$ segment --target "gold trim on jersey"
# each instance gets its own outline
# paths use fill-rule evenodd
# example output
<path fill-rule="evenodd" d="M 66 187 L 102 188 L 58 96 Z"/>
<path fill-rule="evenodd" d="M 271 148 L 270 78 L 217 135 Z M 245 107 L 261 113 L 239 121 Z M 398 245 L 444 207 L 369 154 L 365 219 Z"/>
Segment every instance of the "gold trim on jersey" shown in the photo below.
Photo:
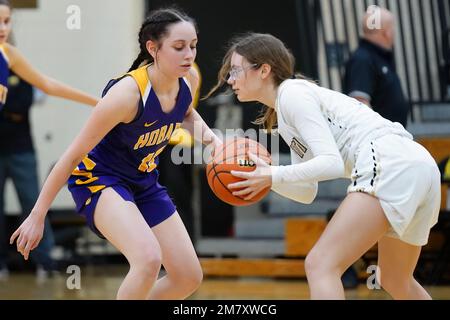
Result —
<path fill-rule="evenodd" d="M 183 128 L 179 128 L 175 131 L 174 131 L 172 135 L 169 143 L 173 145 L 180 145 L 186 147 L 190 147 L 194 144 L 194 140 L 190 132 Z"/>
<path fill-rule="evenodd" d="M 8 56 L 7 51 L 3 43 L 1 46 L 0 44 L 0 51 L 2 55 L 6 61 L 8 65 L 9 68 L 10 65 L 10 61 Z"/>
<path fill-rule="evenodd" d="M 93 170 L 96 165 L 96 163 L 90 159 L 89 159 L 87 155 L 82 161 L 82 162 L 85 166 L 88 171 L 89 171 Z"/>
<path fill-rule="evenodd" d="M 94 177 L 92 172 L 87 172 L 94 169 L 96 165 L 94 161 L 90 159 L 89 159 L 87 155 L 82 161 L 82 162 L 85 166 L 87 170 L 81 170 L 77 165 L 77 167 L 72 173 L 72 175 L 87 178 L 87 180 L 79 179 L 78 178 L 75 182 L 76 185 L 86 185 L 94 182 L 100 179 L 98 178 L 100 177 Z M 92 192 L 90 193 L 95 193 L 107 187 L 104 185 L 98 185 L 96 186 L 90 186 L 86 187 Z"/>
<path fill-rule="evenodd" d="M 98 186 L 92 186 L 88 187 L 88 188 L 93 194 L 98 192 L 106 188 L 106 186 L 104 185 L 100 185 Z"/>
<path fill-rule="evenodd" d="M 8 87 L 3 85 L 0 85 L 0 104 L 1 104 L 5 105 L 8 92 Z M 8 66 L 8 69 L 10 66 L 10 62 L 8 56 L 6 52 L 6 49 L 3 43 L 0 46 L 0 53 L 5 60 Z"/>
<path fill-rule="evenodd" d="M 78 185 L 82 185 L 89 184 L 98 180 L 100 178 L 96 177 L 93 177 L 93 175 L 91 172 L 87 172 L 83 170 L 81 170 L 77 167 L 78 168 L 73 171 L 72 175 L 77 176 L 88 178 L 87 180 L 78 179 L 75 183 Z"/>
<path fill-rule="evenodd" d="M 0 103 L 4 105 L 6 102 L 8 91 L 8 87 L 4 86 L 0 84 Z"/>
<path fill-rule="evenodd" d="M 139 88 L 142 99 L 144 106 L 145 107 L 151 88 L 150 79 L 149 81 L 148 72 L 147 68 L 148 70 L 149 65 L 146 65 L 139 68 L 128 73 L 136 82 Z"/>
<path fill-rule="evenodd" d="M 447 163 L 445 167 L 444 174 L 445 175 L 443 175 L 445 179 L 450 179 L 450 158 L 448 162 L 447 160 Z"/>

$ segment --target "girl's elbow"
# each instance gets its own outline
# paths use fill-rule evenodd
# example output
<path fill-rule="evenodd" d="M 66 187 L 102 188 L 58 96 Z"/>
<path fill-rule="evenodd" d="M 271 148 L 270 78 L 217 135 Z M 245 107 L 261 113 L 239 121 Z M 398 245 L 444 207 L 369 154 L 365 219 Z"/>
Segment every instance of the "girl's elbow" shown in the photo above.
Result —
<path fill-rule="evenodd" d="M 46 94 L 52 96 L 56 96 L 58 95 L 60 91 L 64 89 L 62 85 L 57 81 L 49 77 L 45 76 L 42 82 L 42 88 L 39 88 Z"/>
<path fill-rule="evenodd" d="M 39 88 L 44 94 L 49 95 L 53 95 L 54 91 L 54 86 L 48 81 L 43 81 L 39 87 Z"/>

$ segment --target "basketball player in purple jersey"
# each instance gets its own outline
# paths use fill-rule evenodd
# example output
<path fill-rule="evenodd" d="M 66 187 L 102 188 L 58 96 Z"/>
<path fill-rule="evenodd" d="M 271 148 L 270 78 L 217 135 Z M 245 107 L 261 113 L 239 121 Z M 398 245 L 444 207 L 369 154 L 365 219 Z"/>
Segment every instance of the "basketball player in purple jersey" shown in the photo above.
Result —
<path fill-rule="evenodd" d="M 117 299 L 185 299 L 198 288 L 202 279 L 202 270 L 190 238 L 165 188 L 158 183 L 158 155 L 163 151 L 175 129 L 182 125 L 193 133 L 194 124 L 201 124 L 203 142 L 218 145 L 220 141 L 191 106 L 192 98 L 198 86 L 198 75 L 193 66 L 196 55 L 197 33 L 195 21 L 176 9 L 162 9 L 151 12 L 144 22 L 139 33 L 140 52 L 127 75 L 109 82 L 97 107 L 81 132 L 56 165 L 47 180 L 36 204 L 30 215 L 11 237 L 11 244 L 17 239 L 17 248 L 27 260 L 30 251 L 36 247 L 42 236 L 44 218 L 52 202 L 67 180 L 76 205 L 77 211 L 86 216 L 89 227 L 100 236 L 105 238 L 128 258 L 130 268 L 117 293 Z M 162 263 L 168 275 L 157 280 Z"/>

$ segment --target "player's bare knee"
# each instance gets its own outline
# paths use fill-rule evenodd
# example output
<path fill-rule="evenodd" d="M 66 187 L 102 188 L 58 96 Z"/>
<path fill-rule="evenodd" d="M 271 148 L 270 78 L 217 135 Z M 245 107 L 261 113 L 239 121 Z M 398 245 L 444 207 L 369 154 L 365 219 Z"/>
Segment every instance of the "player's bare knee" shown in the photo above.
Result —
<path fill-rule="evenodd" d="M 184 271 L 174 274 L 169 274 L 170 276 L 175 277 L 176 277 L 176 282 L 186 290 L 190 292 L 195 291 L 201 284 L 203 280 L 203 272 L 200 265 L 197 266 L 184 269 L 182 270 Z"/>
<path fill-rule="evenodd" d="M 143 265 L 131 265 L 131 269 L 129 270 L 132 270 L 140 275 L 142 279 L 155 279 L 158 275 L 162 264 L 158 264 L 155 260 L 154 262 L 150 264 L 150 263 Z"/>
<path fill-rule="evenodd" d="M 202 282 L 203 278 L 203 274 L 204 273 L 200 272 L 199 273 L 195 273 L 187 277 L 183 278 L 181 282 L 181 286 L 187 293 L 191 293 L 197 290 L 200 286 Z"/>
<path fill-rule="evenodd" d="M 310 277 L 316 274 L 319 274 L 324 271 L 324 268 L 323 259 L 321 259 L 321 254 L 317 252 L 314 249 L 310 251 L 310 253 L 306 256 L 305 261 L 305 270 L 308 277 Z"/>
<path fill-rule="evenodd" d="M 383 273 L 380 279 L 380 283 L 383 289 L 391 295 L 395 299 L 401 299 L 407 296 L 410 289 L 412 278 L 408 278 L 391 275 Z"/>
<path fill-rule="evenodd" d="M 195 268 L 197 269 L 193 271 L 190 276 L 187 277 L 188 283 L 188 287 L 194 291 L 195 290 L 200 286 L 203 280 L 203 272 L 201 268 Z"/>
<path fill-rule="evenodd" d="M 130 261 L 131 267 L 138 271 L 143 273 L 152 275 L 159 272 L 162 262 L 162 257 L 160 252 L 156 250 L 146 250 L 144 249 Z"/>
<path fill-rule="evenodd" d="M 334 261 L 328 257 L 324 250 L 318 249 L 313 248 L 305 258 L 305 269 L 308 279 L 320 278 L 324 275 L 342 275 L 345 270 L 341 267 L 339 265 L 338 261 Z"/>

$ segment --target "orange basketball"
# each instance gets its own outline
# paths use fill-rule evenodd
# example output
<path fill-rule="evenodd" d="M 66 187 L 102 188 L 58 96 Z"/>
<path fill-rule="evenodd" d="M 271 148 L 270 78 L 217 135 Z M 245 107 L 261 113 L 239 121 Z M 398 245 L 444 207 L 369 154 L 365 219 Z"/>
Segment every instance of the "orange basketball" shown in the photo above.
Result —
<path fill-rule="evenodd" d="M 248 157 L 248 153 L 253 153 L 269 164 L 271 163 L 271 157 L 267 149 L 256 141 L 246 138 L 236 137 L 225 142 L 220 150 L 215 150 L 214 157 L 211 162 L 207 165 L 206 171 L 208 183 L 215 195 L 221 200 L 233 206 L 245 206 L 253 204 L 265 197 L 270 192 L 270 187 L 263 190 L 249 201 L 240 196 L 235 196 L 231 193 L 240 189 L 229 190 L 227 186 L 232 183 L 242 181 L 243 179 L 235 177 L 231 174 L 231 171 L 245 171 L 247 172 L 255 170 L 256 166 Z"/>

